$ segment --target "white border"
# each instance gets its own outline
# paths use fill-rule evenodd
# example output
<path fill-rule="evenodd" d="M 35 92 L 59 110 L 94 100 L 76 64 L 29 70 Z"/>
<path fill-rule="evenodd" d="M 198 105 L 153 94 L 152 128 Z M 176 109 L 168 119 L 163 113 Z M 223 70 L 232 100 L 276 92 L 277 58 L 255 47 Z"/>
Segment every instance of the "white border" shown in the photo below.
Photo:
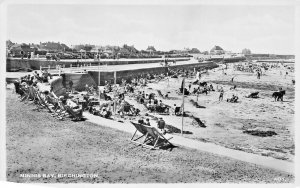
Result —
<path fill-rule="evenodd" d="M 0 2 L 0 27 L 1 31 L 0 42 L 0 73 L 4 78 L 0 80 L 0 88 L 4 90 L 0 96 L 1 115 L 0 119 L 0 180 L 6 180 L 6 158 L 5 141 L 6 137 L 5 126 L 5 109 L 6 105 L 5 100 L 5 83 L 4 85 L 5 76 L 6 56 L 5 58 L 6 24 L 6 10 L 8 5 L 17 4 L 79 4 L 124 5 L 199 5 L 221 5 L 236 6 L 240 5 L 259 6 L 265 6 L 272 5 L 278 6 L 289 5 L 295 7 L 295 38 L 296 72 L 295 76 L 296 82 L 296 93 L 299 94 L 299 76 L 297 73 L 299 68 L 300 56 L 300 0 L 225 0 L 96 0 L 51 0 L 12 0 L 8 1 Z M 292 187 L 299 186 L 300 182 L 298 177 L 299 173 L 299 158 L 295 157 L 296 175 L 295 173 L 296 180 L 296 184 L 214 184 L 163 184 L 154 184 L 156 185 L 146 184 L 146 186 L 155 186 L 161 187 L 170 186 L 187 186 L 196 187 L 200 186 L 211 187 L 223 187 L 254 187 Z M 25 184 L 7 183 L 0 182 L 0 187 L 49 187 L 91 187 L 96 186 L 115 187 L 119 187 L 120 184 Z M 298 97 L 296 97 L 295 122 L 295 134 L 296 156 L 299 156 L 299 148 L 297 147 L 299 142 L 299 121 L 300 123 Z M 140 184 L 122 184 L 125 187 L 136 187 L 145 186 Z"/>

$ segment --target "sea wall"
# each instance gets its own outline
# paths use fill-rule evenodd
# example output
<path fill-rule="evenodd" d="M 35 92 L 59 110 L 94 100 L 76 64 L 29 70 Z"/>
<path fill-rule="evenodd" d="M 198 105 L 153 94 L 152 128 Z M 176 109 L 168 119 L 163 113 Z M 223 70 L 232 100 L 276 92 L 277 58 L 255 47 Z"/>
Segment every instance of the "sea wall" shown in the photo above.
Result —
<path fill-rule="evenodd" d="M 63 78 L 63 83 L 64 87 L 69 88 L 70 86 L 69 82 L 71 81 L 73 82 L 73 86 L 72 86 L 75 90 L 80 91 L 86 90 L 85 89 L 85 87 L 86 85 L 90 86 L 94 85 L 94 86 L 98 85 L 96 83 L 89 73 L 66 73 L 62 75 L 64 79 Z"/>
<path fill-rule="evenodd" d="M 151 63 L 155 63 L 162 62 L 162 59 L 132 59 L 124 60 L 126 59 L 112 60 L 96 60 L 98 61 L 92 60 L 68 60 L 56 61 L 52 60 L 46 61 L 48 60 L 28 59 L 16 59 L 8 58 L 6 61 L 6 71 L 10 72 L 11 71 L 16 71 L 19 69 L 26 69 L 39 70 L 41 66 L 42 67 L 49 67 L 49 65 L 52 69 L 59 65 L 66 67 L 66 68 L 71 67 L 85 65 L 90 65 L 95 66 L 100 64 L 101 65 L 113 65 L 132 64 Z M 187 61 L 191 58 L 168 58 L 169 61 Z"/>
<path fill-rule="evenodd" d="M 116 81 L 119 85 L 120 84 L 122 79 L 124 79 L 128 81 L 135 77 L 139 77 L 144 76 L 150 73 L 151 74 L 156 74 L 167 73 L 168 69 L 164 67 L 156 67 L 154 68 L 146 68 L 140 69 L 128 70 L 116 71 Z M 179 69 L 183 69 L 187 70 L 188 69 L 190 70 L 195 68 L 212 69 L 217 67 L 219 66 L 215 63 L 211 62 L 210 63 L 206 63 L 188 64 L 172 66 L 169 68 L 173 70 Z M 104 85 L 104 81 L 109 81 L 114 84 L 114 72 L 100 72 L 100 85 Z M 97 85 L 99 84 L 99 72 L 97 71 L 91 71 L 87 72 L 89 73 Z"/>

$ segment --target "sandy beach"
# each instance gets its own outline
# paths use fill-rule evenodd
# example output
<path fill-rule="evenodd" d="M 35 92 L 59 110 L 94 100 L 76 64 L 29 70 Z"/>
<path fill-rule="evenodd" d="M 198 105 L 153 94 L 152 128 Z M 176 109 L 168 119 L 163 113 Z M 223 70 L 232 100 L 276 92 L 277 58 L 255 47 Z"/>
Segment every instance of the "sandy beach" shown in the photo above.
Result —
<path fill-rule="evenodd" d="M 219 92 L 210 92 L 207 94 L 200 94 L 198 98 L 198 104 L 203 108 L 195 108 L 190 100 L 197 101 L 197 96 L 187 96 L 185 99 L 185 108 L 188 113 L 201 119 L 207 127 L 205 128 L 200 127 L 194 122 L 192 118 L 184 117 L 184 130 L 192 133 L 184 136 L 204 142 L 210 142 L 230 148 L 256 154 L 289 161 L 293 161 L 295 149 L 294 142 L 294 106 L 295 90 L 291 80 L 295 78 L 291 71 L 286 78 L 280 75 L 280 71 L 285 72 L 285 67 L 276 68 L 266 71 L 260 79 L 257 78 L 255 73 L 249 73 L 238 71 L 234 71 L 233 64 L 225 71 L 227 75 L 222 74 L 222 70 L 218 68 L 210 71 L 202 76 L 201 81 L 211 83 L 215 87 L 223 87 L 225 91 L 223 101 L 219 101 Z M 182 102 L 182 97 L 175 92 L 180 87 L 182 78 L 172 78 L 158 83 L 152 83 L 148 84 L 148 88 L 145 89 L 146 93 L 154 93 L 158 96 L 157 90 L 161 90 L 162 94 L 169 92 L 170 100 L 163 99 L 163 102 L 171 106 L 175 105 L 180 106 Z M 273 131 L 277 134 L 269 137 L 261 137 L 242 133 L 247 130 Z M 175 116 L 161 116 L 169 124 L 181 129 L 181 117 Z M 272 93 L 278 90 L 281 86 L 286 92 L 283 102 L 279 101 L 274 102 L 274 98 L 272 98 Z M 238 95 L 239 99 L 239 103 L 230 103 L 226 102 L 226 98 L 231 98 L 232 94 Z M 244 97 L 255 91 L 259 92 L 259 98 L 256 99 Z M 186 85 L 191 82 L 196 79 L 186 79 Z M 133 100 L 129 100 L 132 104 L 139 105 Z M 238 87 L 234 90 L 230 90 L 234 85 Z M 197 85 L 192 85 L 191 92 L 195 86 Z M 234 81 L 230 82 L 232 77 L 234 77 Z"/>

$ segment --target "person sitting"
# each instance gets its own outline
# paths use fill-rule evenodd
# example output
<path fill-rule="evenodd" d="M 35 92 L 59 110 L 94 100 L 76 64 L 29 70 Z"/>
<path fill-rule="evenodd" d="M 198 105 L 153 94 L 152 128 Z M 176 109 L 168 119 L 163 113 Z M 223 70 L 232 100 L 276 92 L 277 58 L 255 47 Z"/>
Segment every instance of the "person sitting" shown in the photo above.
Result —
<path fill-rule="evenodd" d="M 144 96 L 143 98 L 142 96 L 139 101 L 141 104 L 144 104 L 145 100 Z"/>
<path fill-rule="evenodd" d="M 150 126 L 151 126 L 149 119 L 150 118 L 147 118 L 145 124 L 143 125 Z"/>
<path fill-rule="evenodd" d="M 176 106 L 176 104 L 174 104 L 174 115 L 180 115 L 181 108 Z"/>
<path fill-rule="evenodd" d="M 248 98 L 259 98 L 259 95 L 258 97 L 259 92 L 253 92 L 255 93 L 251 93 L 247 96 L 245 97 Z"/>
<path fill-rule="evenodd" d="M 103 108 L 101 115 L 103 117 L 107 119 L 111 117 L 110 116 L 113 114 L 105 108 Z"/>
<path fill-rule="evenodd" d="M 192 94 L 196 94 L 198 91 L 197 87 L 196 89 L 195 87 L 192 92 Z"/>
<path fill-rule="evenodd" d="M 155 106 L 158 105 L 158 100 L 156 99 L 154 99 L 154 102 L 153 102 Z"/>
<path fill-rule="evenodd" d="M 238 97 L 233 94 L 231 99 L 227 99 L 227 103 L 228 102 L 236 103 L 238 99 Z"/>
<path fill-rule="evenodd" d="M 211 91 L 215 91 L 212 85 L 213 84 L 210 84 L 209 89 Z"/>
<path fill-rule="evenodd" d="M 133 115 L 138 116 L 140 112 L 141 111 L 137 108 L 132 107 L 134 108 L 132 108 Z"/>
<path fill-rule="evenodd" d="M 138 123 L 143 125 L 144 124 L 146 123 L 144 122 L 143 117 L 140 117 L 138 121 Z"/>
<path fill-rule="evenodd" d="M 150 112 L 154 111 L 154 107 L 151 102 L 151 99 L 147 104 L 147 108 Z"/>
<path fill-rule="evenodd" d="M 150 93 L 149 96 L 149 100 L 153 99 L 154 101 L 155 97 L 155 94 L 154 93 Z"/>
<path fill-rule="evenodd" d="M 126 99 L 125 98 L 125 94 L 124 93 L 120 93 L 119 95 L 119 99 L 122 100 Z"/>
<path fill-rule="evenodd" d="M 235 84 L 234 86 L 229 89 L 231 90 L 235 90 L 237 86 Z"/>
<path fill-rule="evenodd" d="M 104 100 L 108 101 L 106 100 L 112 100 L 112 98 L 105 93 L 103 93 L 104 96 Z"/>

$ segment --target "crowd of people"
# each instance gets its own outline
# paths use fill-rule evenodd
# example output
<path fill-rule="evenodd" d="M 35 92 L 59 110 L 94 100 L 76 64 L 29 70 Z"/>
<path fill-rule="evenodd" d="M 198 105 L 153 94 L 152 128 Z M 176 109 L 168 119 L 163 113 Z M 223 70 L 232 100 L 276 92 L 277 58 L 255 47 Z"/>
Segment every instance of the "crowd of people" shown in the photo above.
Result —
<path fill-rule="evenodd" d="M 50 85 L 50 90 L 44 90 L 40 87 L 39 83 L 48 83 L 53 76 L 46 71 L 42 71 L 41 78 L 36 70 L 32 75 L 27 75 L 14 82 L 15 92 L 20 95 L 20 101 L 25 102 L 31 101 L 37 105 L 37 110 L 44 108 L 48 109 L 51 114 L 59 119 L 63 119 L 65 117 L 70 117 L 74 120 L 82 120 L 82 109 L 72 98 L 67 95 L 57 97 L 53 90 L 53 86 Z"/>

